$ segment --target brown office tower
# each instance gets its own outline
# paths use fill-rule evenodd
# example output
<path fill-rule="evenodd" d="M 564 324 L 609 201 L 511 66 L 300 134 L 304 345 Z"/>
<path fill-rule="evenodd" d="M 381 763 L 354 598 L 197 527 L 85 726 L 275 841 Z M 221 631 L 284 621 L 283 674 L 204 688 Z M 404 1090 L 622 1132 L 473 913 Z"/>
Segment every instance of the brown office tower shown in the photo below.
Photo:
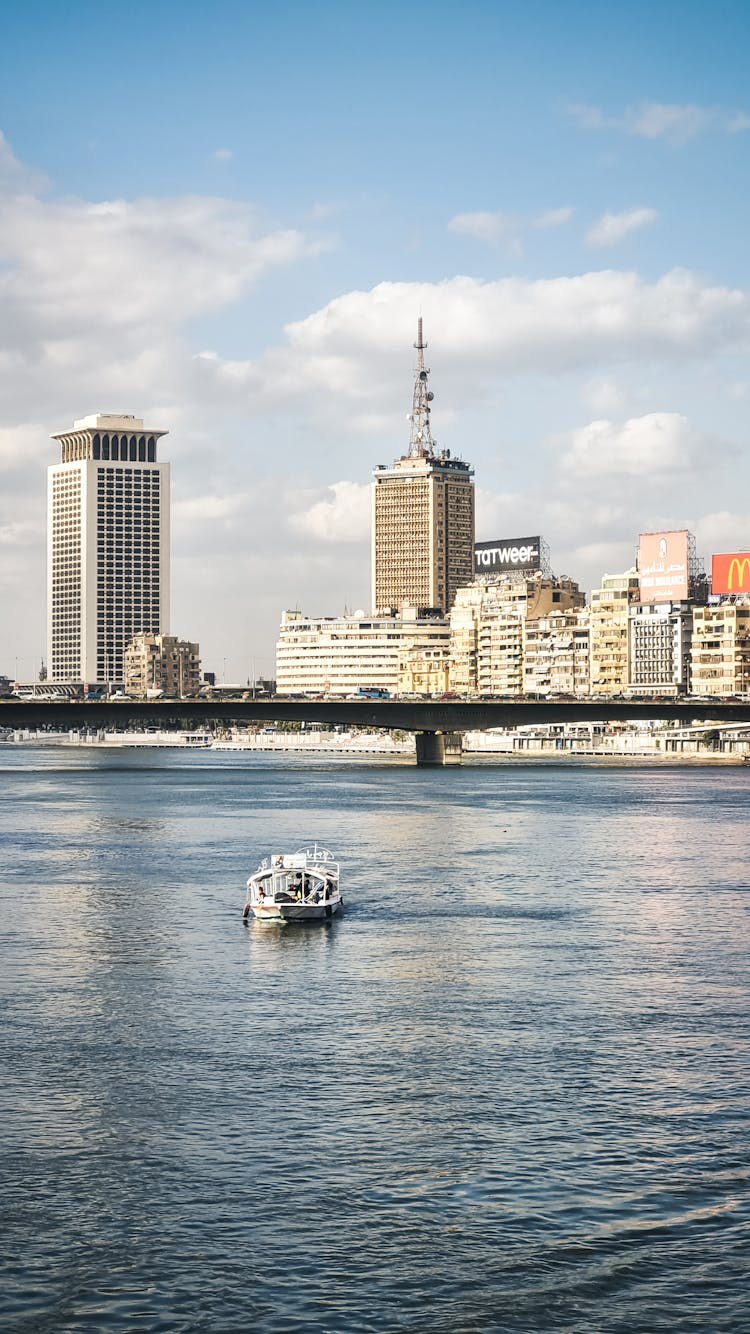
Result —
<path fill-rule="evenodd" d="M 372 535 L 373 610 L 377 614 L 399 614 L 405 604 L 420 609 L 432 609 L 444 615 L 448 613 L 458 588 L 470 583 L 474 576 L 474 488 L 472 467 L 446 450 L 437 451 L 430 430 L 430 404 L 434 396 L 428 387 L 429 370 L 424 365 L 421 317 L 418 322 L 417 359 L 409 450 L 389 467 L 380 464 L 374 471 Z"/>

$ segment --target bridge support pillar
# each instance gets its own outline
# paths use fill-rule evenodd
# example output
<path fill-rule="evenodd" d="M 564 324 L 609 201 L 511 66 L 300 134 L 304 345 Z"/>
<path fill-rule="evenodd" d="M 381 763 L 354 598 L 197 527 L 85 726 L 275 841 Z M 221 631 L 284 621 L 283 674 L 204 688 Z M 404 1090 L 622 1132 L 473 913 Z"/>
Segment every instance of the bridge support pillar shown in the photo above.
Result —
<path fill-rule="evenodd" d="M 447 764 L 460 765 L 462 761 L 462 733 L 458 731 L 448 732 L 444 734 L 444 753 L 445 757 L 444 762 Z"/>
<path fill-rule="evenodd" d="M 446 733 L 426 731 L 416 733 L 416 760 L 418 766 L 443 766 L 447 764 L 460 764 L 462 756 L 462 734 L 458 732 L 450 732 Z"/>
<path fill-rule="evenodd" d="M 445 762 L 445 753 L 444 738 L 441 732 L 416 732 L 416 761 L 418 766 L 443 766 Z"/>

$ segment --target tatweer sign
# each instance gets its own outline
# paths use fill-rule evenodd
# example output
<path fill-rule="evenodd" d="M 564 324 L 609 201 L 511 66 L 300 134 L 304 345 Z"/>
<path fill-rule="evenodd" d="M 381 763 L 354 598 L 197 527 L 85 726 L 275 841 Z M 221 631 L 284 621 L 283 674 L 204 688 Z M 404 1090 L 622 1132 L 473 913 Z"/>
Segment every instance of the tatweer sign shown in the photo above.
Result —
<path fill-rule="evenodd" d="M 480 574 L 490 574 L 506 571 L 537 570 L 541 569 L 541 537 L 535 536 L 475 544 L 475 573 Z"/>
<path fill-rule="evenodd" d="M 652 604 L 680 601 L 687 597 L 688 587 L 688 530 L 681 530 L 643 534 L 639 536 L 638 567 L 641 603 Z"/>
<path fill-rule="evenodd" d="M 721 595 L 741 593 L 750 593 L 750 553 L 744 552 L 712 555 L 712 593 Z"/>

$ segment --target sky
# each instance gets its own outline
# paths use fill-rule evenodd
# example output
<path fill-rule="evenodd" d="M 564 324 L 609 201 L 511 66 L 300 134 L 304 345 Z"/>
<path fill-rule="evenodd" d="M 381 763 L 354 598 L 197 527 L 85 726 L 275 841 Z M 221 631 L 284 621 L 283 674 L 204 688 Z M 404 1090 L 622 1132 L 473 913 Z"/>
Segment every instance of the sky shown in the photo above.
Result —
<path fill-rule="evenodd" d="M 417 317 L 424 319 L 436 441 L 475 467 L 478 541 L 540 534 L 549 544 L 553 569 L 589 589 L 633 564 L 639 531 L 688 527 L 701 554 L 750 549 L 748 155 L 750 151 L 750 5 L 720 0 L 605 5 L 578 0 L 346 1 L 133 0 L 126 6 L 76 0 L 4 0 L 0 62 L 0 672 L 29 679 L 46 653 L 46 468 L 59 458 L 50 434 L 93 412 L 128 412 L 169 433 L 160 448 L 172 469 L 172 633 L 200 642 L 203 667 L 230 682 L 272 675 L 277 628 L 284 608 L 328 616 L 370 607 L 370 471 L 407 451 Z"/>

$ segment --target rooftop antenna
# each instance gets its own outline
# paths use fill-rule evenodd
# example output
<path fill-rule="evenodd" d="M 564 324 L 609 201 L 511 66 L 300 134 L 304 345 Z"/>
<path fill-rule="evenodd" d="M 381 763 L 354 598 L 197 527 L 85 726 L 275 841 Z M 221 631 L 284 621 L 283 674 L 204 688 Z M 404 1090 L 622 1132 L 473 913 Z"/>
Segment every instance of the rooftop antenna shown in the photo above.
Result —
<path fill-rule="evenodd" d="M 418 353 L 412 409 L 409 419 L 411 424 L 409 448 L 409 457 L 429 456 L 434 454 L 435 443 L 431 435 L 430 418 L 430 403 L 435 397 L 428 387 L 429 368 L 425 367 L 423 354 L 427 345 L 423 340 L 423 323 L 421 315 L 418 319 L 418 330 L 417 341 L 414 346 Z"/>

